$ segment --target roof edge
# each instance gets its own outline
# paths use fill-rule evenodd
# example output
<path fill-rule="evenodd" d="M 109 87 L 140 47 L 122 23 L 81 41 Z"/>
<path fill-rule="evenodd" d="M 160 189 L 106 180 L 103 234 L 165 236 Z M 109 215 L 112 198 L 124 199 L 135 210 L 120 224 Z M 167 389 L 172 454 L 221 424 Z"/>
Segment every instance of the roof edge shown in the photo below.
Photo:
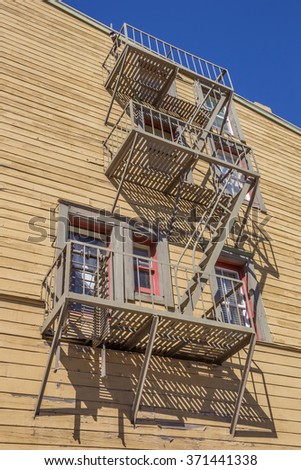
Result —
<path fill-rule="evenodd" d="M 301 135 L 301 128 L 294 124 L 275 114 L 271 112 L 265 110 L 251 101 L 241 96 L 234 93 L 234 100 L 239 103 L 247 107 L 269 119 L 279 124 L 284 127 L 288 128 L 292 131 Z"/>
<path fill-rule="evenodd" d="M 271 120 L 284 127 L 285 127 L 298 134 L 301 135 L 301 128 L 294 124 L 277 115 L 267 111 L 257 105 L 249 100 L 241 96 L 234 93 L 234 100 L 239 103 Z M 111 28 L 104 24 L 85 14 L 66 4 L 61 0 L 43 0 L 48 3 L 60 9 L 86 23 L 94 27 L 107 34 L 109 34 L 112 30 Z"/>
<path fill-rule="evenodd" d="M 83 21 L 88 24 L 108 34 L 112 31 L 112 28 L 111 28 L 95 19 L 66 4 L 61 0 L 44 0 L 45 2 L 50 4 Z"/>

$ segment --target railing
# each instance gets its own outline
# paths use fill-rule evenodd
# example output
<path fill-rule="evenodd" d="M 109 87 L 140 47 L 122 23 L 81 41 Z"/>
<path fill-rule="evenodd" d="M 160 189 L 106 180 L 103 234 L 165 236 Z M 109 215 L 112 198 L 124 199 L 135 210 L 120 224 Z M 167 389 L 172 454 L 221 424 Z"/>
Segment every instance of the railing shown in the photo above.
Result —
<path fill-rule="evenodd" d="M 86 305 L 87 299 L 103 299 L 110 302 L 105 307 L 118 308 L 135 304 L 143 311 L 144 308 L 153 309 L 154 313 L 160 314 L 167 307 L 165 296 L 166 273 L 170 273 L 170 277 L 174 302 L 174 316 L 182 317 L 180 306 L 181 298 L 186 289 L 191 278 L 197 275 L 190 267 L 183 264 L 179 266 L 165 263 L 151 257 L 147 257 L 114 250 L 107 247 L 84 243 L 77 241 L 69 241 L 57 258 L 45 278 L 43 284 L 43 297 L 46 306 L 45 311 L 46 319 L 65 293 L 71 297 L 71 304 L 70 309 L 74 312 L 91 317 L 99 305 L 93 306 L 93 301 Z M 238 279 L 212 274 L 197 304 L 194 308 L 194 316 L 204 318 L 225 324 L 253 327 L 252 317 L 247 295 L 243 291 L 243 283 Z M 72 303 L 72 293 L 77 294 L 77 300 Z M 126 269 L 127 276 L 122 276 L 121 271 Z M 123 298 L 119 297 L 122 283 Z M 83 297 L 83 301 L 78 300 L 78 294 Z M 200 281 L 195 277 L 196 282 Z"/>
<path fill-rule="evenodd" d="M 202 153 L 210 157 L 220 160 L 219 166 L 231 169 L 234 167 L 243 174 L 257 172 L 257 165 L 251 148 L 245 145 L 240 141 L 219 135 L 213 132 L 209 132 L 195 125 L 189 125 L 185 122 L 138 103 L 131 100 L 126 107 L 104 143 L 104 146 L 107 152 L 105 164 L 106 168 L 111 162 L 121 148 L 123 144 L 132 131 L 138 131 L 146 135 L 161 139 L 166 142 L 175 144 L 197 153 Z M 221 178 L 226 178 L 225 171 Z"/>
<path fill-rule="evenodd" d="M 109 71 L 112 67 L 114 60 L 118 55 L 118 48 L 127 43 L 134 44 L 139 47 L 146 50 L 167 60 L 182 68 L 213 81 L 221 84 L 233 90 L 233 87 L 228 70 L 220 66 L 196 56 L 142 31 L 134 27 L 124 23 L 119 34 L 116 37 L 114 44 L 103 65 Z"/>

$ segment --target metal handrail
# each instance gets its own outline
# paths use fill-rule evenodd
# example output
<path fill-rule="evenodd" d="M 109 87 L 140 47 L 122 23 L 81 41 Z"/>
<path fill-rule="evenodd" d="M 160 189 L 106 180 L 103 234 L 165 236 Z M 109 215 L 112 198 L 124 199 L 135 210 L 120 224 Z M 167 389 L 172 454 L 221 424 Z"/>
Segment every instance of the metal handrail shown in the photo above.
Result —
<path fill-rule="evenodd" d="M 232 90 L 233 86 L 228 70 L 212 62 L 199 57 L 175 46 L 154 36 L 144 32 L 126 23 L 124 23 L 117 38 L 117 42 L 134 44 L 139 47 L 163 58 L 183 69 L 206 78 L 210 80 L 221 84 Z M 109 54 L 116 51 L 116 44 L 114 44 Z M 105 64 L 108 58 L 107 57 L 104 63 Z"/>
<path fill-rule="evenodd" d="M 194 124 L 187 126 L 186 122 L 162 112 L 156 110 L 132 100 L 130 100 L 128 104 L 121 114 L 112 130 L 104 142 L 104 146 L 111 154 L 111 159 L 120 148 L 132 130 L 143 132 L 156 138 L 171 142 L 175 145 L 179 145 L 200 154 L 199 146 L 200 138 L 204 144 L 202 153 L 218 158 L 218 151 L 221 154 L 220 165 L 227 167 L 227 163 L 232 163 L 240 172 L 252 172 L 257 173 L 253 168 L 257 169 L 256 163 L 251 147 L 237 139 L 226 136 L 220 135 L 215 132 L 208 131 Z"/>
<path fill-rule="evenodd" d="M 71 280 L 75 273 L 81 274 L 81 279 L 83 291 L 83 295 L 91 295 L 98 296 L 97 275 L 101 278 L 107 271 L 114 278 L 114 269 L 109 268 L 109 260 L 113 260 L 115 256 L 120 255 L 123 260 L 130 259 L 134 270 L 134 265 L 138 259 L 147 262 L 146 270 L 148 270 L 151 276 L 155 266 L 160 267 L 167 266 L 171 273 L 176 309 L 179 313 L 179 308 L 181 296 L 180 290 L 185 291 L 186 285 L 194 274 L 193 269 L 183 264 L 180 270 L 176 264 L 163 262 L 150 257 L 142 256 L 121 250 L 115 250 L 109 247 L 103 246 L 99 246 L 74 240 L 69 240 L 59 255 L 56 257 L 56 261 L 48 272 L 50 283 L 43 284 L 50 288 L 45 292 L 46 313 L 49 313 L 59 300 L 59 295 L 56 293 L 64 293 L 72 292 Z M 201 309 L 202 315 L 207 318 L 219 321 L 217 308 L 232 294 L 226 294 L 225 299 L 217 305 L 211 300 L 213 297 L 211 290 L 212 287 L 209 281 L 206 292 L 202 293 L 200 301 L 197 308 Z M 230 282 L 234 292 L 242 286 L 242 281 L 234 278 L 212 273 L 208 277 L 216 280 L 211 284 L 215 286 L 219 278 Z M 158 301 L 154 286 L 151 284 L 149 295 L 152 308 L 156 308 Z M 136 301 L 142 307 L 145 300 L 145 295 L 141 290 L 139 284 Z M 83 259 L 74 259 L 71 254 L 81 255 Z M 65 267 L 65 271 L 60 273 L 57 263 L 61 266 Z M 58 285 L 57 275 L 60 279 L 61 285 Z M 237 307 L 237 318 L 239 318 L 239 307 Z M 181 290 L 179 287 L 179 279 L 182 284 Z M 92 257 L 96 260 L 89 264 Z M 241 326 L 248 326 L 238 322 Z M 95 294 L 90 294 L 92 289 Z M 124 303 L 128 302 L 126 297 Z M 111 299 L 114 304 L 114 297 Z M 138 285 L 140 280 L 138 275 Z M 248 299 L 245 300 L 247 305 Z M 63 290 L 62 286 L 66 286 Z M 107 299 L 110 297 L 103 297 Z M 105 260 L 104 264 L 101 263 Z"/>
<path fill-rule="evenodd" d="M 214 82 L 221 84 L 229 89 L 233 90 L 233 85 L 229 73 L 227 69 L 172 45 L 167 42 L 157 38 L 134 27 L 126 23 L 124 23 L 118 35 L 116 35 L 116 39 L 103 64 L 104 69 L 111 57 L 118 57 L 117 50 L 123 45 L 129 43 L 148 51 L 174 64 L 184 70 L 187 70 L 197 75 L 208 79 Z"/>

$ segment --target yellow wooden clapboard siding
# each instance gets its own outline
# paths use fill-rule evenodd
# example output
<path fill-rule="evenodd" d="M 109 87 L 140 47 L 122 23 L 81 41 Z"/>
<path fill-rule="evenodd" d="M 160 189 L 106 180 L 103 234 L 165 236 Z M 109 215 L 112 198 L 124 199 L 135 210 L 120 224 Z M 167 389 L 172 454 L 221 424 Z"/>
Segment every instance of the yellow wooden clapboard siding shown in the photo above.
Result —
<path fill-rule="evenodd" d="M 22 61 L 23 58 L 20 52 L 20 45 L 24 53 L 24 60 L 34 62 L 38 68 L 42 65 L 46 67 L 52 68 L 54 74 L 61 70 L 67 73 L 72 70 L 76 73 L 76 77 L 71 77 L 79 80 L 89 72 L 90 80 L 99 83 L 99 64 L 96 60 L 104 58 L 105 54 L 95 49 L 95 60 L 92 62 L 88 56 L 79 53 L 76 55 L 66 57 L 66 54 L 62 53 L 59 46 L 59 42 L 55 40 L 51 43 L 44 44 L 40 43 L 38 49 L 34 48 L 36 39 L 27 37 L 24 43 L 22 32 L 26 30 L 18 25 L 15 28 L 15 25 L 2 24 L 3 30 L 6 32 L 2 42 L 3 52 L 6 51 L 12 54 L 14 58 Z M 32 28 L 33 37 L 35 30 Z M 79 67 L 79 65 L 85 65 L 85 67 Z"/>
<path fill-rule="evenodd" d="M 290 420 L 299 422 L 298 419 L 300 407 L 297 399 L 271 396 L 270 405 L 276 410 L 277 416 L 281 419 L 289 418 Z M 31 397 L 21 393 L 13 395 L 0 392 L 0 399 L 3 404 L 1 409 L 6 410 L 11 409 L 28 411 L 32 412 L 33 407 L 35 403 L 35 397 Z M 118 416 L 119 410 L 111 406 L 103 402 L 98 405 L 97 412 L 100 419 L 103 416 Z M 88 410 L 91 405 L 87 400 L 81 402 L 81 409 L 75 409 L 75 400 L 66 401 L 66 400 L 63 405 L 75 414 L 73 415 L 80 415 L 83 410 Z M 44 410 L 58 408 L 62 405 L 62 399 L 54 398 L 51 400 L 45 400 L 43 407 Z M 268 413 L 266 397 L 264 394 L 258 394 L 258 404 L 267 415 Z M 197 424 L 203 418 L 195 413 L 191 413 L 189 416 L 189 423 Z M 171 419 L 171 414 L 162 410 L 160 413 L 160 419 Z M 152 413 L 144 408 L 141 412 L 140 417 L 152 417 Z M 124 409 L 130 408 L 128 405 L 123 405 Z M 297 409 L 298 413 L 294 416 L 293 412 Z M 284 416 L 286 412 L 288 412 L 288 416 Z"/>
<path fill-rule="evenodd" d="M 16 19 L 15 12 L 6 6 L 5 13 L 7 20 L 4 25 L 11 27 L 18 34 L 19 30 L 21 30 L 24 37 L 34 38 L 47 45 L 57 45 L 57 48 L 66 54 L 66 52 L 77 59 L 82 56 L 85 57 L 85 54 L 98 53 L 105 56 L 111 46 L 111 42 L 107 35 L 98 32 L 97 35 L 91 34 L 91 28 L 87 28 L 89 31 L 87 35 L 84 31 L 82 35 L 77 32 L 72 35 L 68 28 L 65 29 L 60 27 L 54 20 L 48 19 L 42 23 L 40 13 L 31 15 L 23 15 L 18 12 L 18 17 L 23 20 L 17 23 Z M 99 45 L 100 38 L 104 38 L 103 48 L 96 46 Z M 48 33 L 49 31 L 55 27 L 56 35 L 54 36 Z M 77 50 L 74 50 L 73 46 L 80 43 L 81 47 Z M 37 16 L 38 22 L 33 22 L 34 16 Z"/>
<path fill-rule="evenodd" d="M 12 71 L 17 75 L 20 80 L 23 77 L 30 77 L 32 81 L 36 82 L 36 84 L 42 83 L 46 83 L 50 84 L 53 90 L 59 90 L 59 92 L 78 94 L 79 99 L 84 96 L 89 95 L 93 96 L 98 94 L 101 86 L 99 78 L 98 81 L 90 79 L 91 75 L 87 77 L 87 81 L 86 86 L 88 86 L 89 93 L 85 92 L 85 88 L 83 86 L 84 82 L 79 82 L 77 78 L 77 74 L 65 69 L 65 74 L 60 74 L 53 71 L 53 64 L 50 64 L 49 68 L 37 64 L 33 64 L 23 59 L 21 63 L 12 53 L 6 54 L 4 53 L 2 57 L 3 61 L 3 68 L 9 76 L 10 71 Z"/>
<path fill-rule="evenodd" d="M 4 96 L 3 101 L 5 123 L 0 125 L 3 145 L 3 163 L 13 165 L 17 170 L 0 169 L 5 178 L 1 184 L 2 221 L 0 246 L 1 266 L 0 273 L 2 294 L 19 296 L 19 302 L 2 301 L 0 312 L 0 370 L 3 404 L 1 441 L 8 447 L 16 443 L 26 446 L 70 447 L 79 445 L 73 438 L 74 416 L 44 416 L 33 422 L 32 416 L 35 400 L 28 395 L 37 395 L 50 346 L 41 340 L 39 328 L 43 320 L 43 306 L 24 305 L 24 298 L 40 300 L 41 280 L 52 262 L 55 248 L 51 247 L 49 238 L 38 244 L 28 242 L 29 237 L 37 235 L 27 225 L 32 216 L 45 217 L 46 221 L 39 224 L 49 232 L 49 208 L 56 208 L 58 197 L 103 209 L 111 207 L 116 190 L 102 172 L 103 156 L 102 142 L 112 128 L 104 126 L 104 119 L 111 97 L 102 86 L 103 74 L 101 64 L 112 44 L 108 35 L 44 2 L 37 0 L 28 3 L 18 0 L 4 4 L 5 20 L 3 27 L 6 37 L 3 47 Z M 229 360 L 223 367 L 215 369 L 187 361 L 153 359 L 147 379 L 144 405 L 156 404 L 164 417 L 186 415 L 196 423 L 205 422 L 207 429 L 199 442 L 200 431 L 160 430 L 155 426 L 133 429 L 127 417 L 123 419 L 125 441 L 128 448 L 164 448 L 245 448 L 249 445 L 255 448 L 300 448 L 300 385 L 301 335 L 298 331 L 300 302 L 299 285 L 301 259 L 300 238 L 301 218 L 296 209 L 300 206 L 299 171 L 300 136 L 260 115 L 236 102 L 236 106 L 248 143 L 253 145 L 262 175 L 261 188 L 271 219 L 265 228 L 271 237 L 271 247 L 265 246 L 270 265 L 259 255 L 264 246 L 258 243 L 255 258 L 261 266 L 258 277 L 263 277 L 263 296 L 273 339 L 284 346 L 300 346 L 300 353 L 257 345 L 247 389 L 247 401 L 253 400 L 250 406 L 261 416 L 270 416 L 269 400 L 278 437 L 271 437 L 270 427 L 266 435 L 229 439 L 228 424 L 221 420 L 214 421 L 205 416 L 197 417 L 185 409 L 196 409 L 201 399 L 205 410 L 214 410 L 215 400 L 221 390 L 230 395 L 224 399 L 233 403 L 244 358 L 243 354 Z M 53 401 L 45 401 L 45 408 L 65 407 L 63 399 L 71 400 L 67 407 L 74 408 L 77 395 L 83 396 L 83 410 L 96 409 L 96 422 L 89 414 L 81 416 L 81 446 L 119 448 L 125 444 L 118 435 L 118 406 L 129 410 L 132 400 L 132 389 L 138 376 L 141 360 L 139 355 L 108 352 L 109 377 L 106 384 L 101 382 L 99 374 L 100 358 L 88 348 L 63 345 L 63 361 L 56 375 L 52 371 L 46 392 L 53 396 Z M 191 80 L 176 83 L 179 96 L 193 103 L 194 99 Z M 120 204 L 123 214 L 136 214 L 121 197 Z M 171 246 L 171 260 L 176 261 L 180 252 L 180 247 Z M 120 107 L 115 104 L 110 118 L 113 123 L 120 113 Z M 11 417 L 11 409 L 19 410 Z M 177 399 L 181 406 L 179 411 L 176 405 Z"/>
<path fill-rule="evenodd" d="M 101 430 L 101 426 L 104 425 L 113 432 L 117 425 L 119 417 L 109 417 L 103 416 L 96 420 L 94 414 L 85 416 L 81 423 L 81 431 L 83 432 L 88 431 Z M 32 426 L 36 429 L 49 427 L 49 416 L 41 416 L 35 421 L 33 420 L 32 413 L 23 411 L 24 412 L 16 410 L 11 420 L 12 420 L 11 424 L 27 427 Z M 53 422 L 52 427 L 68 430 L 73 429 L 74 423 L 74 417 L 72 416 L 52 416 Z M 200 431 L 199 429 L 185 430 L 168 429 L 169 436 L 177 438 L 178 436 L 196 438 Z M 209 420 L 203 418 L 202 423 L 208 427 L 204 432 L 204 436 L 210 436 L 214 438 L 215 434 L 218 432 Z M 127 417 L 123 415 L 124 427 L 124 431 L 127 433 L 131 432 L 131 426 Z M 144 426 L 144 432 L 151 433 L 157 425 L 149 423 L 151 424 Z M 280 419 L 277 423 L 277 428 L 278 432 L 285 432 L 285 428 L 282 421 Z M 296 434 L 298 423 L 292 423 L 291 433 Z M 2 419 L 1 425 L 9 426 L 10 424 L 8 419 Z M 158 431 L 158 436 L 166 434 L 166 429 Z M 141 434 L 141 427 L 138 427 L 134 434 Z M 18 418 L 20 422 L 16 422 Z M 3 414 L 4 418 L 7 416 Z M 227 424 L 223 426 L 226 428 Z"/>
<path fill-rule="evenodd" d="M 236 376 L 238 372 L 234 369 L 235 375 L 229 367 L 229 375 L 220 376 L 217 370 L 211 378 L 210 372 L 197 375 L 190 374 L 186 376 L 169 376 L 151 368 L 144 391 L 148 395 L 157 394 L 163 401 L 165 393 L 171 399 L 177 400 L 177 397 L 185 397 L 190 396 L 192 400 L 198 398 L 204 400 L 209 407 L 215 408 L 214 403 L 210 402 L 211 393 L 219 394 L 222 389 L 225 396 L 221 399 L 225 403 L 233 403 L 235 395 L 227 396 L 227 392 L 234 392 L 238 389 Z M 139 370 L 138 365 L 134 368 L 129 361 L 127 373 L 132 377 L 126 377 L 119 365 L 109 362 L 109 372 L 107 381 L 102 379 L 99 368 L 89 368 L 87 364 L 88 359 L 84 360 L 79 358 L 76 370 L 72 370 L 72 358 L 66 358 L 64 353 L 60 369 L 54 374 L 50 374 L 49 385 L 58 383 L 68 385 L 70 381 L 73 386 L 80 387 L 100 388 L 104 390 L 109 384 L 108 393 L 111 390 L 123 392 L 130 391 L 135 388 Z M 296 392 L 299 388 L 298 382 L 294 376 L 296 369 L 289 366 L 287 372 L 282 369 L 282 379 L 276 379 L 277 371 L 272 369 L 264 371 L 268 379 L 266 383 L 269 393 L 271 404 L 276 407 L 275 400 L 279 398 L 277 407 L 284 409 L 294 409 L 296 413 L 296 420 L 300 420 L 301 405 Z M 35 361 L 21 363 L 16 361 L 10 362 L 2 361 L 0 367 L 0 376 L 16 380 L 27 380 L 39 382 L 43 373 L 43 368 L 47 355 L 41 356 L 34 354 Z M 252 407 L 260 406 L 267 407 L 267 397 L 263 386 L 261 374 L 252 370 L 253 379 L 248 386 L 248 395 L 256 399 L 256 403 L 252 403 Z M 283 378 L 292 377 L 292 384 L 290 388 L 292 394 L 290 404 L 287 404 L 281 395 L 278 388 L 284 386 Z M 246 406 L 251 406 L 246 396 Z M 225 375 L 227 368 L 223 367 L 222 370 Z M 29 382 L 27 390 L 32 390 Z M 20 365 L 26 364 L 26 369 Z M 68 363 L 68 372 L 65 368 Z"/>
<path fill-rule="evenodd" d="M 12 103 L 20 101 L 20 100 L 28 102 L 34 103 L 33 118 L 36 113 L 40 113 L 44 102 L 44 112 L 46 111 L 66 117 L 78 114 L 82 116 L 82 121 L 87 120 L 93 116 L 97 117 L 97 110 L 101 111 L 108 104 L 110 100 L 109 96 L 93 95 L 94 102 L 94 106 L 86 103 L 86 101 L 79 101 L 75 102 L 68 98 L 57 93 L 54 93 L 51 88 L 41 90 L 40 87 L 29 81 L 24 81 L 20 82 L 16 77 L 7 76 L 3 76 L 3 80 L 5 85 L 5 90 L 4 97 L 11 93 L 12 99 Z M 112 109 L 112 116 L 116 119 L 121 115 L 121 108 L 115 104 Z M 68 102 L 68 108 L 64 109 L 60 109 L 63 102 Z M 103 126 L 103 121 L 99 120 L 100 126 Z M 57 104 L 58 108 L 55 107 Z"/>
<path fill-rule="evenodd" d="M 19 111 L 18 117 L 16 119 L 14 107 L 11 105 L 9 110 L 7 106 L 3 113 L 3 118 L 5 122 L 11 125 L 15 128 L 19 128 L 22 123 L 22 128 L 30 130 L 33 129 L 29 126 L 35 125 L 35 133 L 37 133 L 39 129 L 41 134 L 43 132 L 56 134 L 63 138 L 69 134 L 75 137 L 86 137 L 87 127 L 88 125 L 91 135 L 91 144 L 95 133 L 95 138 L 99 138 L 102 125 L 102 123 L 93 122 L 93 119 L 88 120 L 82 116 L 77 117 L 73 115 L 72 118 L 72 122 L 68 119 L 66 119 L 64 124 L 63 120 L 54 116 L 51 118 L 56 122 L 50 128 L 49 124 L 50 116 L 45 117 L 44 119 L 40 116 L 35 118 L 34 116 L 26 117 L 26 112 Z M 103 135 L 103 136 L 107 136 L 107 130 Z M 27 116 L 29 116 L 28 112 Z"/>
<path fill-rule="evenodd" d="M 14 77 L 3 74 L 3 85 L 6 89 L 14 91 L 15 89 L 15 93 L 18 97 L 18 93 L 22 95 L 31 92 L 31 99 L 36 97 L 40 102 L 45 103 L 46 107 L 57 103 L 61 108 L 64 104 L 68 104 L 68 113 L 65 110 L 65 114 L 73 114 L 73 112 L 82 110 L 82 113 L 86 112 L 89 116 L 90 109 L 93 108 L 95 114 L 95 107 L 97 103 L 94 96 L 89 103 L 85 100 L 74 102 L 72 97 L 68 97 L 61 93 L 54 92 L 50 86 L 41 88 L 36 84 L 31 82 L 30 79 L 21 81 Z M 109 103 L 109 96 L 105 97 L 98 97 L 99 103 L 103 102 L 104 106 L 106 102 Z M 115 106 L 118 110 L 115 115 L 115 119 L 120 116 L 120 108 Z M 83 122 L 85 118 L 83 114 L 82 118 Z M 114 117 L 114 113 L 111 119 L 112 121 Z M 100 109 L 101 105 L 99 105 Z"/>
<path fill-rule="evenodd" d="M 201 371 L 197 368 L 193 369 L 189 369 L 184 373 L 179 370 L 177 375 L 173 376 L 174 369 L 170 367 L 169 362 L 165 360 L 160 359 L 161 363 L 160 366 L 157 362 L 159 358 L 154 358 L 147 382 L 151 382 L 154 367 L 162 369 L 156 372 L 156 379 L 152 379 L 158 382 L 161 373 L 163 386 L 165 380 L 169 380 L 173 382 L 178 378 L 180 382 L 186 380 L 187 385 L 194 383 L 203 386 L 205 381 L 210 388 L 214 388 L 216 384 L 209 377 L 218 377 L 221 373 L 226 381 L 222 380 L 222 383 L 235 390 L 236 386 L 230 379 L 238 375 L 240 370 L 235 367 L 232 371 L 231 361 L 217 370 L 212 372 L 203 367 L 204 375 L 201 379 Z M 277 386 L 286 387 L 288 378 L 290 378 L 291 394 L 294 390 L 297 397 L 300 386 L 300 380 L 298 368 L 294 366 L 290 367 L 288 361 L 286 366 L 279 366 L 268 363 L 263 363 L 259 370 L 255 367 L 256 361 L 262 360 L 262 354 L 256 354 L 254 367 L 252 367 L 252 381 L 257 387 L 262 387 L 262 374 L 265 374 L 265 381 L 267 385 L 273 387 Z M 1 349 L 1 358 L 2 362 L 13 362 L 23 364 L 30 364 L 36 367 L 45 365 L 49 348 L 46 343 L 33 354 L 33 350 L 28 354 L 25 350 L 22 357 L 22 350 L 17 350 L 18 342 L 16 338 L 15 354 L 11 354 L 14 350 Z M 63 362 L 63 367 L 66 360 L 69 364 L 68 370 L 72 373 L 72 366 L 77 370 L 94 372 L 94 365 L 90 371 L 87 365 L 93 356 L 98 363 L 100 354 L 85 351 L 83 347 L 79 348 L 82 352 L 77 358 L 77 362 L 71 362 L 75 359 L 69 356 L 75 352 L 72 346 L 65 345 L 64 348 L 67 358 Z M 131 375 L 131 358 L 137 362 L 134 370 L 138 373 L 141 362 L 136 355 L 132 356 L 128 354 L 124 356 L 123 368 L 126 363 L 128 370 L 122 372 L 124 375 L 128 374 Z M 31 337 L 36 338 L 39 334 L 38 328 L 31 325 L 26 328 L 31 329 Z M 56 381 L 58 376 L 54 374 L 50 379 L 50 382 Z M 14 327 L 13 324 L 9 330 L 14 335 Z M 191 373 L 197 376 L 193 383 Z M 110 351 L 109 358 L 109 364 L 113 356 Z M 183 361 L 181 365 L 183 369 L 187 364 Z M 276 353 L 281 356 L 281 350 Z M 208 373 L 208 379 L 204 378 Z M 12 348 L 14 348 L 12 341 Z"/>

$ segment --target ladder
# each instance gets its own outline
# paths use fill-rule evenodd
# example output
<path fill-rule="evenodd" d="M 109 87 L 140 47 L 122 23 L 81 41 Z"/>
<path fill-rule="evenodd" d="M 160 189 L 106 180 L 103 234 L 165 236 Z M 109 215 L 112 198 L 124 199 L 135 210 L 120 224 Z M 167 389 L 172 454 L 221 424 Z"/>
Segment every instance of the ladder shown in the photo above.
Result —
<path fill-rule="evenodd" d="M 179 302 L 178 306 L 180 313 L 191 316 L 207 282 L 222 251 L 226 240 L 228 237 L 239 214 L 240 209 L 247 195 L 254 184 L 254 179 L 247 177 L 239 192 L 233 197 L 226 195 L 227 186 L 235 170 L 231 169 L 223 181 L 223 185 L 214 196 L 211 202 L 196 225 L 178 260 L 175 272 L 175 277 L 177 281 L 177 272 L 182 259 L 192 244 L 192 263 L 194 274 L 188 282 L 185 290 L 183 294 L 179 295 L 178 285 L 177 287 Z M 210 233 L 210 238 L 204 250 L 200 261 L 196 263 L 196 253 L 199 246 L 200 242 L 204 237 L 206 231 Z M 222 211 L 223 214 L 215 226 L 212 222 L 217 211 Z M 226 203 L 222 202 L 223 198 L 226 198 Z"/>
<path fill-rule="evenodd" d="M 217 102 L 211 111 L 207 122 L 204 126 L 198 138 L 198 142 L 203 141 L 206 136 L 208 131 L 210 131 L 219 112 L 225 107 L 227 103 L 231 98 L 229 95 L 220 92 L 220 99 L 215 101 Z M 194 123 L 199 113 L 201 113 L 205 109 L 208 113 L 208 109 L 204 106 L 207 100 L 211 93 L 216 89 L 217 83 L 214 83 L 200 102 L 196 107 L 194 111 L 191 115 L 189 119 L 181 129 L 177 137 L 176 143 L 180 143 L 183 136 L 186 131 L 190 132 L 189 131 L 190 126 Z"/>

